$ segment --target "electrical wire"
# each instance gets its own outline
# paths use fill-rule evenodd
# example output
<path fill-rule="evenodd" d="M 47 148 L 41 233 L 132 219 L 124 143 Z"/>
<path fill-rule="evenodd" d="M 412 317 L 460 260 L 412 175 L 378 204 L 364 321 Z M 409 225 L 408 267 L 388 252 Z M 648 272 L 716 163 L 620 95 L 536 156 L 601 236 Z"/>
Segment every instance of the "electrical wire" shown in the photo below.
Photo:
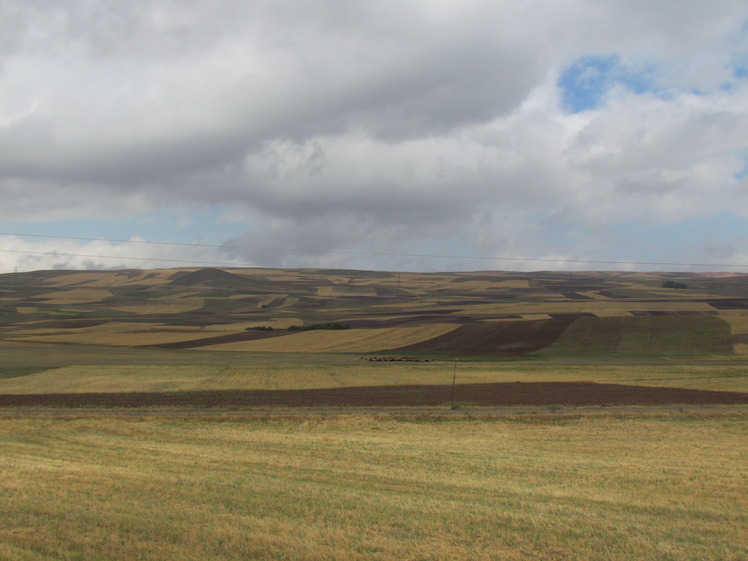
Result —
<path fill-rule="evenodd" d="M 746 264 L 696 263 L 656 261 L 642 261 L 575 259 L 571 258 L 563 259 L 497 256 L 476 256 L 441 254 L 430 254 L 335 250 L 329 250 L 329 254 L 370 256 L 377 257 L 392 257 L 494 261 L 553 263 L 563 262 L 581 264 L 681 267 L 742 268 L 748 268 Z M 288 248 L 235 245 L 224 245 L 178 242 L 171 242 L 66 236 L 56 235 L 27 234 L 0 232 L 0 236 L 9 236 L 82 241 L 97 241 L 101 242 L 200 248 L 209 248 L 225 250 L 264 251 L 278 253 L 294 253 L 300 250 Z M 106 255 L 97 255 L 52 251 L 47 252 L 5 249 L 0 249 L 0 252 L 39 255 L 107 259 L 117 259 L 135 261 L 151 261 L 175 263 L 214 265 L 238 267 L 255 267 L 255 264 L 219 261 L 142 257 L 129 257 Z"/>

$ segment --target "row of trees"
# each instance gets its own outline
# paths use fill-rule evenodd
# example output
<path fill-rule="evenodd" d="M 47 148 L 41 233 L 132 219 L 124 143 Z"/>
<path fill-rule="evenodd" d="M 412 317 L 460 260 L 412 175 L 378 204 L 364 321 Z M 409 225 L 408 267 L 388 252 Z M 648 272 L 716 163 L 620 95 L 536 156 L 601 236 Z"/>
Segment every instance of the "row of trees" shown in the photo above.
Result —
<path fill-rule="evenodd" d="M 680 282 L 669 280 L 667 281 L 663 281 L 661 286 L 664 288 L 685 289 L 688 288 L 687 284 Z"/>
<path fill-rule="evenodd" d="M 294 325 L 287 328 L 290 331 L 299 331 L 322 330 L 341 330 L 350 329 L 350 325 L 348 324 L 332 322 L 334 323 L 314 324 L 299 326 Z M 257 326 L 255 327 L 248 327 L 244 330 L 272 331 L 275 329 L 270 326 Z"/>

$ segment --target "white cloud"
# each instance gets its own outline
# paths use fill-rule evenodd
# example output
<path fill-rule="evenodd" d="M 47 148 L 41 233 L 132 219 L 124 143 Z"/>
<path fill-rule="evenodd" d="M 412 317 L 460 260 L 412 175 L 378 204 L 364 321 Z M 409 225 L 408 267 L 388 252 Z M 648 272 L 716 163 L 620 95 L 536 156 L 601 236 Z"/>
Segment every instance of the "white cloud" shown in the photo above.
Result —
<path fill-rule="evenodd" d="M 5 3 L 0 13 L 0 219 L 32 224 L 79 217 L 132 217 L 182 205 L 229 205 L 234 220 L 246 220 L 248 233 L 236 239 L 249 246 L 287 248 L 271 257 L 258 251 L 233 252 L 236 258 L 292 264 L 330 261 L 365 264 L 366 258 L 345 251 L 404 253 L 461 240 L 460 253 L 546 257 L 565 263 L 568 256 L 624 255 L 619 241 L 599 242 L 606 228 L 636 218 L 658 225 L 730 212 L 748 217 L 745 181 L 737 179 L 748 152 L 748 84 L 734 77 L 731 65 L 748 51 L 746 4 L 736 0 L 705 7 L 702 2 L 656 3 L 646 1 L 488 2 L 219 1 L 69 2 Z M 562 109 L 557 79 L 578 57 L 617 55 L 630 68 L 645 68 L 661 91 L 635 93 L 623 84 L 610 88 L 596 109 L 571 116 Z"/>

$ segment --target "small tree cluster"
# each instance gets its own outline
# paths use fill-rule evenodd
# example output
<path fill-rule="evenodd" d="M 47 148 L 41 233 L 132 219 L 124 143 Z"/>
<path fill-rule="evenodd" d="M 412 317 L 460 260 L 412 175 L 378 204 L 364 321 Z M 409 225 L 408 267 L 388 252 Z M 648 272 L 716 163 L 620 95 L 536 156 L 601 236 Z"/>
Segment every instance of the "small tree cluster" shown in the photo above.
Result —
<path fill-rule="evenodd" d="M 291 326 L 287 329 L 290 331 L 296 331 L 319 330 L 341 330 L 350 329 L 350 325 L 341 323 L 327 323 L 323 324 L 314 324 L 303 326 Z"/>
<path fill-rule="evenodd" d="M 685 289 L 688 287 L 685 283 L 674 281 L 669 280 L 667 281 L 663 281 L 662 283 L 662 287 L 664 288 Z"/>

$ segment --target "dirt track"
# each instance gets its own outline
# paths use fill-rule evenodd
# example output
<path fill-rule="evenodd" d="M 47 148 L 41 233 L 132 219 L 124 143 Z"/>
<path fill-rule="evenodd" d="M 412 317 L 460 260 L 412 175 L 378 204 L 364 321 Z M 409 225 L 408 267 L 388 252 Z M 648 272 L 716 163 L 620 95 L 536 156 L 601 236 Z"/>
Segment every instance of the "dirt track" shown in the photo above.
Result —
<path fill-rule="evenodd" d="M 62 407 L 66 408 L 109 407 L 135 408 L 160 406 L 201 408 L 278 406 L 287 407 L 343 406 L 364 407 L 436 406 L 452 403 L 452 390 L 451 386 L 383 386 L 308 390 L 214 391 L 159 393 L 109 393 L 0 395 L 0 406 L 21 407 Z M 522 405 L 545 406 L 553 405 L 568 406 L 698 404 L 748 404 L 748 393 L 711 391 L 607 384 L 550 382 L 540 383 L 457 384 L 453 397 L 456 403 L 484 406 L 507 406 Z"/>

